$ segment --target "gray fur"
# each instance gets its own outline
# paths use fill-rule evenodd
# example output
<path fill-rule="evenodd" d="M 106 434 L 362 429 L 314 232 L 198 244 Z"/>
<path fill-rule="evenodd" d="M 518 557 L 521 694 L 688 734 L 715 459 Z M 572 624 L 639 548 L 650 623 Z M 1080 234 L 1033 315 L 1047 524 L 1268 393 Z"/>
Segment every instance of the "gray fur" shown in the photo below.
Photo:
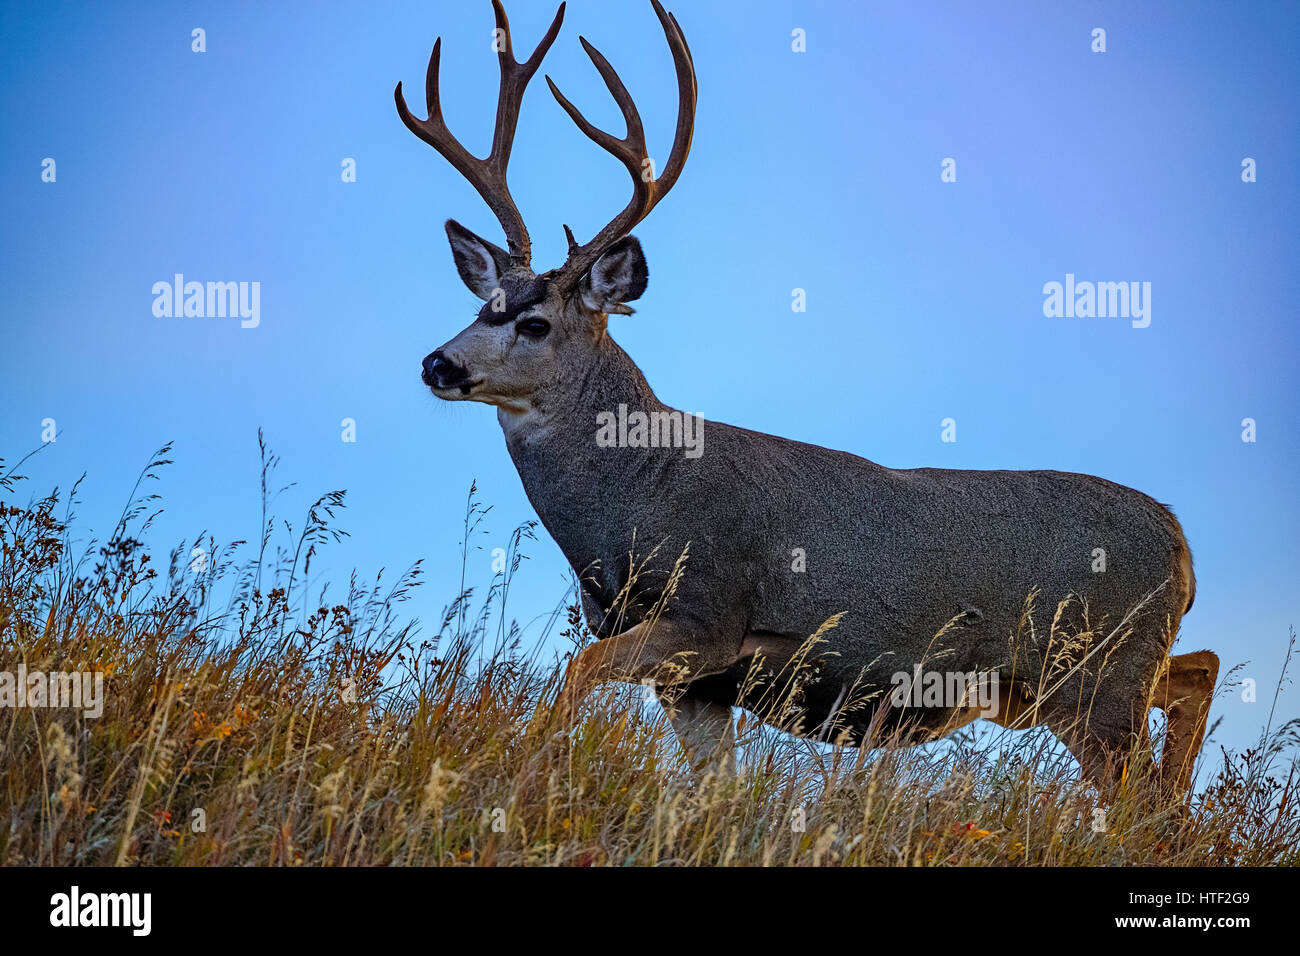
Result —
<path fill-rule="evenodd" d="M 1137 491 L 1091 476 L 1048 471 L 893 470 L 850 454 L 707 421 L 705 454 L 693 460 L 674 448 L 600 448 L 593 442 L 597 412 L 617 408 L 664 410 L 634 363 L 612 339 L 603 335 L 581 374 L 582 388 L 551 396 L 525 428 L 507 428 L 508 448 L 539 517 L 584 582 L 591 625 L 603 637 L 613 630 L 605 616 L 627 579 L 629 551 L 660 550 L 639 579 L 638 607 L 617 623 L 624 631 L 655 603 L 676 557 L 689 545 L 686 571 L 667 612 L 696 635 L 697 676 L 692 695 L 719 704 L 733 704 L 750 660 L 736 658 L 746 634 L 757 631 L 803 640 L 836 613 L 847 612 L 819 650 L 820 677 L 806 692 L 806 730 L 818 728 L 847 688 L 879 696 L 892 674 L 919 664 L 945 670 L 998 670 L 1009 685 L 1013 661 L 1009 644 L 1030 591 L 1041 590 L 1035 624 L 1043 643 L 1058 601 L 1074 595 L 1086 602 L 1089 621 L 1104 634 L 1153 591 L 1135 629 L 1108 661 L 1104 683 L 1080 675 L 1056 692 L 1049 714 L 1063 727 L 1075 714 L 1077 700 L 1091 700 L 1089 736 L 1115 748 L 1145 721 L 1145 695 L 1172 642 L 1174 626 L 1190 600 L 1192 582 L 1182 575 L 1188 551 L 1177 522 L 1166 508 Z M 1014 677 L 1038 687 L 1047 649 L 1022 642 Z M 951 713 L 914 714 L 929 728 L 946 724 Z M 840 718 L 860 729 L 873 713 L 869 708 Z M 1106 549 L 1107 571 L 1092 572 L 1093 548 Z M 791 571 L 794 548 L 807 552 L 806 573 Z M 935 644 L 935 634 L 964 611 L 962 622 Z M 1071 628 L 1083 626 L 1077 603 L 1066 617 Z"/>

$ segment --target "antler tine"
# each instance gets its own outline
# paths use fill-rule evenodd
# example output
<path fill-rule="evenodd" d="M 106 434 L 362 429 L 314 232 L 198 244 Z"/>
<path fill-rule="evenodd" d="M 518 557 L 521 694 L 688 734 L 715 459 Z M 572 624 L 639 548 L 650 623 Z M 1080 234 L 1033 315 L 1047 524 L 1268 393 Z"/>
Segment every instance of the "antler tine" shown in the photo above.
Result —
<path fill-rule="evenodd" d="M 500 0 L 493 0 L 494 16 L 503 41 L 499 52 L 500 82 L 495 126 L 491 151 L 486 159 L 475 158 L 450 132 L 442 116 L 439 93 L 440 37 L 435 42 L 426 73 L 426 101 L 428 118 L 420 121 L 409 112 L 399 81 L 394 94 L 399 116 L 412 132 L 437 150 L 472 184 L 492 210 L 506 234 L 509 253 L 513 264 L 528 265 L 531 254 L 531 243 L 526 227 L 507 186 L 506 174 L 523 93 L 559 32 L 565 10 L 565 3 L 561 3 L 549 28 L 528 60 L 521 63 L 515 60 L 508 22 Z"/>
<path fill-rule="evenodd" d="M 621 110 L 627 129 L 625 137 L 620 139 L 592 125 L 559 90 L 548 75 L 546 80 L 553 95 L 583 133 L 625 165 L 633 179 L 633 195 L 626 207 L 589 242 L 580 246 L 574 241 L 571 230 L 565 225 L 569 246 L 569 259 L 555 274 L 561 284 L 575 284 L 609 245 L 625 235 L 643 219 L 672 187 L 681 172 L 691 145 L 697 94 L 693 61 L 683 33 L 673 16 L 665 11 L 659 0 L 651 1 L 663 29 L 674 59 L 679 91 L 678 117 L 672 149 L 662 173 L 654 179 L 646 179 L 644 167 L 648 154 L 642 123 L 633 101 L 617 73 L 600 52 L 580 36 L 580 41 Z"/>
<path fill-rule="evenodd" d="M 514 57 L 508 20 L 500 0 L 493 0 L 497 29 L 501 30 L 504 42 L 499 54 L 501 77 L 496 124 L 489 162 L 499 168 L 503 180 L 511 149 L 523 93 L 558 34 L 565 10 L 565 2 L 561 3 L 550 26 L 531 56 L 524 62 L 517 62 Z"/>
<path fill-rule="evenodd" d="M 672 14 L 667 14 L 667 21 L 671 22 L 676 38 L 676 43 L 670 36 L 669 41 L 672 50 L 679 88 L 679 108 L 677 125 L 669 158 L 658 180 L 660 184 L 660 197 L 670 189 L 683 169 L 692 142 L 697 96 L 697 88 L 693 60 L 683 32 Z M 668 24 L 665 20 L 665 13 L 658 0 L 653 0 L 653 4 L 666 33 Z"/>
<path fill-rule="evenodd" d="M 559 90 L 547 75 L 547 83 L 556 99 L 584 133 L 596 143 L 621 160 L 639 180 L 641 171 L 641 165 L 647 155 L 644 131 L 638 112 L 633 101 L 617 73 L 602 54 L 581 35 L 579 41 L 602 77 L 621 110 L 627 129 L 625 137 L 620 139 L 594 126 L 583 115 Z"/>

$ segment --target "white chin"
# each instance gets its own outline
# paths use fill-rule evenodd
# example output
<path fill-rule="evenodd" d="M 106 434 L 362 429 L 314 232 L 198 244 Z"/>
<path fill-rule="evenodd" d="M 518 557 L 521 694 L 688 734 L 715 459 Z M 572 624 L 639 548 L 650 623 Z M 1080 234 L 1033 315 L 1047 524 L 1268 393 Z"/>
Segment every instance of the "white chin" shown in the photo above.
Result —
<path fill-rule="evenodd" d="M 444 388 L 435 387 L 430 389 L 431 393 L 440 399 L 448 401 L 482 400 L 476 386 L 472 386 L 467 390 L 460 386 L 453 386 Z"/>

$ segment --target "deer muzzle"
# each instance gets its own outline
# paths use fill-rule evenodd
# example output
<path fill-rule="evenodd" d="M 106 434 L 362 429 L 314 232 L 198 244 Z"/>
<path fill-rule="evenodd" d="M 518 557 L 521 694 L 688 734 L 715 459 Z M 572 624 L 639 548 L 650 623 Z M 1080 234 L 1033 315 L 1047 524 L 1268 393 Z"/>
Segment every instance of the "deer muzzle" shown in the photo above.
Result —
<path fill-rule="evenodd" d="M 469 374 L 467 369 L 453 360 L 439 349 L 424 358 L 422 365 L 422 380 L 426 386 L 436 390 L 448 390 L 463 386 L 468 382 Z"/>

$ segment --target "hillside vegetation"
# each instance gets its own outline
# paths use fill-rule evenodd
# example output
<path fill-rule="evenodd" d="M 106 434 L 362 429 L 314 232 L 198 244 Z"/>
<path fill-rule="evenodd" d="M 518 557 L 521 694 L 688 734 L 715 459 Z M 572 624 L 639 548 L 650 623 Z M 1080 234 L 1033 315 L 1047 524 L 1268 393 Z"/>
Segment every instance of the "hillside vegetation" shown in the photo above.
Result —
<path fill-rule="evenodd" d="M 16 504 L 23 481 L 0 465 L 0 672 L 93 672 L 103 676 L 103 712 L 96 718 L 72 708 L 0 707 L 0 863 L 7 865 L 972 865 L 1294 865 L 1300 840 L 1294 723 L 1265 728 L 1257 748 L 1204 755 L 1218 767 L 1183 807 L 1159 800 L 1148 754 L 1134 754 L 1120 793 L 1107 805 L 1077 781 L 1077 768 L 1046 733 L 1002 734 L 994 743 L 965 732 L 944 745 L 866 750 L 813 746 L 741 717 L 742 769 L 737 779 L 696 778 L 687 770 L 661 710 L 637 687 L 608 685 L 588 701 L 576 730 L 561 730 L 552 709 L 563 664 L 526 645 L 504 609 L 529 526 L 513 535 L 508 563 L 485 595 L 461 589 L 439 620 L 418 628 L 399 613 L 421 577 L 418 566 L 391 582 L 347 582 L 336 603 L 310 599 L 305 583 L 317 552 L 339 536 L 342 492 L 318 499 L 288 543 L 276 546 L 287 525 L 263 515 L 261 541 L 219 547 L 209 540 L 179 546 L 162 567 L 142 544 L 159 499 L 141 493 L 168 462 L 166 446 L 150 464 L 111 538 L 72 554 L 70 493 Z M 553 622 L 575 649 L 590 640 L 575 606 Z M 263 501 L 271 501 L 275 461 L 263 445 Z M 470 494 L 465 541 L 484 512 Z"/>

